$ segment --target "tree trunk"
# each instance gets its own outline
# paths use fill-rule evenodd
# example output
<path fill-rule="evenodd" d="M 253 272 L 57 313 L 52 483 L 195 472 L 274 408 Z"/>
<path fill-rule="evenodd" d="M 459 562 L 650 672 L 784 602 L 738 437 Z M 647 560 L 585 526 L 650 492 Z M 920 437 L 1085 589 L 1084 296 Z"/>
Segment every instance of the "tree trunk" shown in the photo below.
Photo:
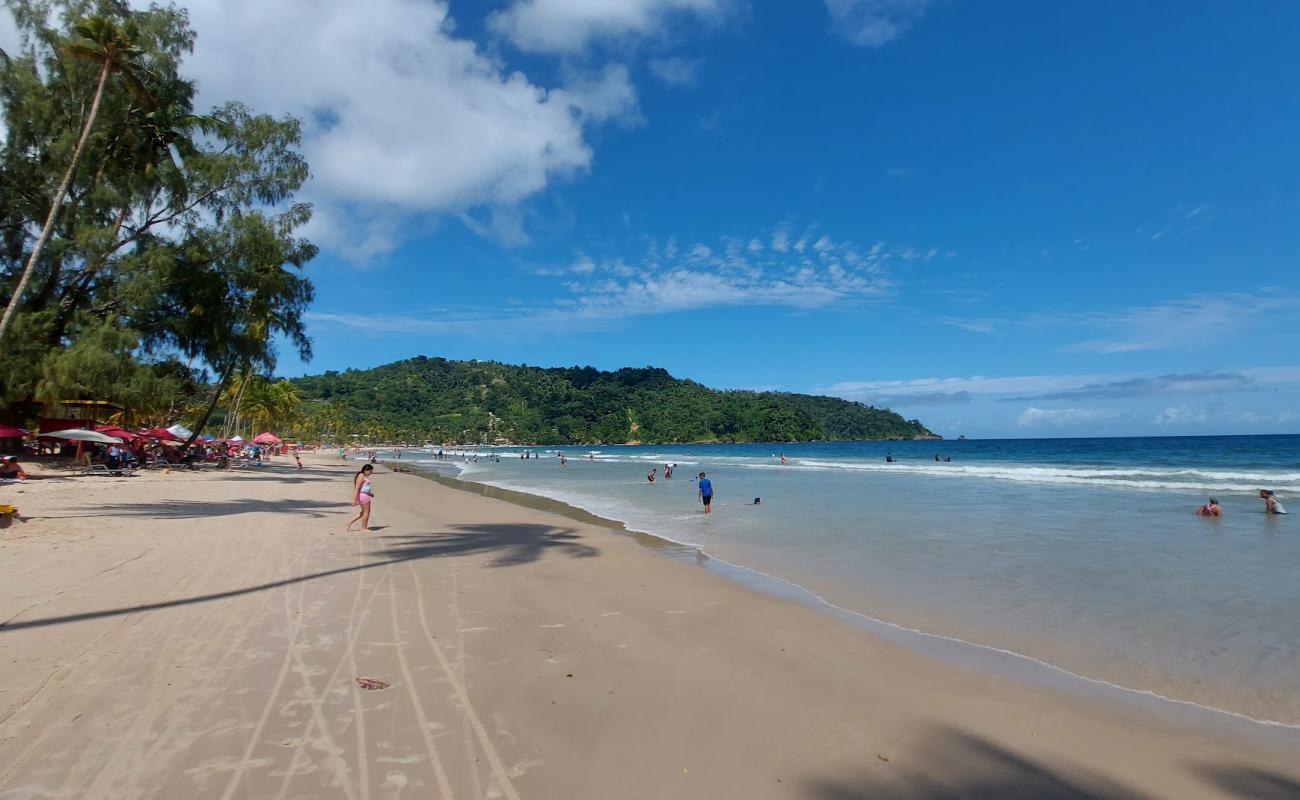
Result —
<path fill-rule="evenodd" d="M 96 119 L 110 72 L 110 62 L 106 59 L 102 66 L 96 91 L 89 114 L 84 125 L 71 161 L 53 200 L 43 227 L 30 255 L 18 284 L 0 320 L 0 341 L 2 341 L 34 272 L 35 266 L 51 234 L 63 202 L 84 152 Z"/>
<path fill-rule="evenodd" d="M 225 385 L 234 369 L 235 359 L 226 369 L 214 390 L 213 397 L 201 418 L 196 422 L 190 437 L 183 446 L 182 450 L 190 447 L 202 432 L 217 404 Z"/>

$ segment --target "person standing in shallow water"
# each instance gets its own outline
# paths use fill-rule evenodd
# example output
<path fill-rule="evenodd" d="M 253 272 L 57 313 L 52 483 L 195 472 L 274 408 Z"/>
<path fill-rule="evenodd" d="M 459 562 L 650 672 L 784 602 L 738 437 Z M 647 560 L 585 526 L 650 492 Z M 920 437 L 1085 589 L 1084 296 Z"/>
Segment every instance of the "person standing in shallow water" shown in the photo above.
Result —
<path fill-rule="evenodd" d="M 361 506 L 356 516 L 349 520 L 345 527 L 346 531 L 350 532 L 354 523 L 361 521 L 361 532 L 368 531 L 374 493 L 371 477 L 374 467 L 367 462 L 354 477 L 352 506 Z"/>
<path fill-rule="evenodd" d="M 711 503 L 714 493 L 711 481 L 706 477 L 706 473 L 700 472 L 698 476 L 698 491 L 699 497 L 703 505 L 705 514 L 711 514 Z"/>
<path fill-rule="evenodd" d="M 1272 515 L 1285 515 L 1287 512 L 1281 503 L 1277 500 L 1273 491 L 1269 490 L 1260 490 L 1259 497 L 1265 501 L 1265 513 Z"/>

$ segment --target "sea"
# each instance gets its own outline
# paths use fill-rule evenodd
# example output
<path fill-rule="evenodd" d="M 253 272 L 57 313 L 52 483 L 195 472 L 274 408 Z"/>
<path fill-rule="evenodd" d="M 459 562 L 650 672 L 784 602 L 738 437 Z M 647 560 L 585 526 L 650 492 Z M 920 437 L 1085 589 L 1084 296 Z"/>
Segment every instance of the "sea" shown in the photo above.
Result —
<path fill-rule="evenodd" d="M 1088 681 L 1280 726 L 1300 726 L 1300 516 L 1267 516 L 1258 490 L 1269 489 L 1300 513 L 1300 435 L 1246 436 L 504 448 L 449 451 L 441 462 L 427 448 L 403 452 L 404 465 L 457 473 L 460 479 L 550 498 L 681 546 L 697 555 L 788 588 L 841 614 L 1019 656 Z M 712 514 L 703 515 L 694 480 L 703 471 L 716 489 Z M 1220 500 L 1223 516 L 1204 519 L 1193 512 L 1212 495 Z M 676 464 L 671 479 L 664 479 L 664 464 Z M 539 456 L 521 460 L 524 448 Z"/>

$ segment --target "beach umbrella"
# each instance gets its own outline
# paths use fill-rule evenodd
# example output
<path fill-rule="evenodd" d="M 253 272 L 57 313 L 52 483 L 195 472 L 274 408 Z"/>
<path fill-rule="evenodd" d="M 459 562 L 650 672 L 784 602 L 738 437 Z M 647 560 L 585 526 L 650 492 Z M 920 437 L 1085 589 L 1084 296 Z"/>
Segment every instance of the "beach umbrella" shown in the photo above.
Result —
<path fill-rule="evenodd" d="M 124 440 L 129 440 L 139 438 L 137 434 L 115 425 L 103 425 L 95 427 L 95 431 L 102 433 L 108 436 L 120 438 Z"/>
<path fill-rule="evenodd" d="M 193 435 L 192 431 L 179 424 L 168 427 L 166 430 L 179 440 L 187 440 Z"/>
<path fill-rule="evenodd" d="M 122 439 L 99 432 L 85 429 L 68 429 L 60 431 L 41 434 L 42 437 L 59 438 L 82 442 L 90 442 L 110 444 L 122 444 Z"/>
<path fill-rule="evenodd" d="M 206 443 L 215 442 L 215 437 L 210 434 L 203 434 L 198 438 L 202 441 Z"/>
<path fill-rule="evenodd" d="M 241 436 L 237 435 L 230 438 L 229 441 L 231 443 L 241 443 L 245 441 Z"/>
<path fill-rule="evenodd" d="M 269 432 L 263 432 L 255 437 L 252 441 L 256 444 L 271 444 L 280 443 L 281 439 Z"/>
<path fill-rule="evenodd" d="M 0 438 L 17 438 L 30 435 L 30 432 L 21 428 L 0 424 Z"/>
<path fill-rule="evenodd" d="M 145 436 L 158 439 L 162 441 L 179 441 L 178 437 L 171 433 L 168 429 L 160 428 L 152 428 L 150 429 L 142 429 L 141 434 Z"/>

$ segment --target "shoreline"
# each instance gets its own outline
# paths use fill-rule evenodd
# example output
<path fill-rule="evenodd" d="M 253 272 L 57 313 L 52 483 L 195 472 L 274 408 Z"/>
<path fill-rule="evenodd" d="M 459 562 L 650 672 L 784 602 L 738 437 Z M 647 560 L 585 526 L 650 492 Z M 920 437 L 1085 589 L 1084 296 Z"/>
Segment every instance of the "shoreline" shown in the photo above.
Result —
<path fill-rule="evenodd" d="M 1258 718 L 1244 713 L 1129 686 L 1084 674 L 1025 653 L 883 619 L 839 604 L 799 582 L 712 555 L 703 547 L 653 532 L 629 528 L 625 522 L 603 516 L 558 499 L 442 473 L 434 469 L 401 465 L 403 469 L 451 488 L 598 525 L 623 534 L 657 554 L 699 566 L 754 590 L 800 603 L 914 651 L 962 667 L 975 668 L 999 676 L 1082 695 L 1097 694 L 1133 704 L 1148 713 L 1178 719 L 1189 724 L 1244 725 L 1240 732 L 1258 727 L 1283 733 L 1300 745 L 1300 723 Z"/>
<path fill-rule="evenodd" d="M 853 797 L 1238 797 L 1300 786 L 1300 747 L 1291 741 L 1155 717 L 1125 703 L 1083 698 L 931 659 L 804 604 L 761 593 L 685 559 L 657 557 L 631 535 L 611 536 L 609 528 L 379 468 L 374 533 L 343 535 L 352 463 L 311 455 L 302 474 L 279 462 L 256 470 L 33 481 L 19 497 L 27 522 L 0 533 L 0 654 L 12 677 L 0 686 L 0 797 L 328 796 L 370 798 L 403 796 L 848 798 Z M 386 688 L 363 690 L 353 678 L 374 679 Z"/>

